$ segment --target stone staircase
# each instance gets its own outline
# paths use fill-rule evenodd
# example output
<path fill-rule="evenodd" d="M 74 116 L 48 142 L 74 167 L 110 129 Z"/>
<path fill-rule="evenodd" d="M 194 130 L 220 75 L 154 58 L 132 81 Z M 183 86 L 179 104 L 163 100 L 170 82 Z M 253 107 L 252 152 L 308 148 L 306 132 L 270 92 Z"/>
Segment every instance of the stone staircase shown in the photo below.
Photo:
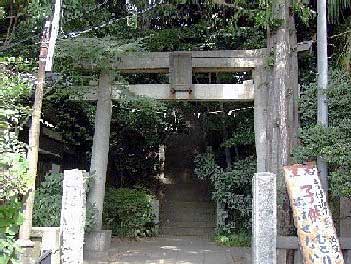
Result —
<path fill-rule="evenodd" d="M 160 200 L 160 230 L 162 235 L 181 236 L 199 236 L 208 238 L 214 234 L 216 219 L 216 211 L 215 204 L 211 201 L 207 183 L 199 180 L 194 174 L 194 159 L 197 154 L 204 151 L 206 144 L 204 135 L 199 121 L 192 113 L 188 118 L 189 122 L 189 126 L 188 130 L 181 133 L 174 134 L 167 139 L 165 150 L 165 169 L 164 173 L 165 181 L 163 196 Z"/>
<path fill-rule="evenodd" d="M 199 182 L 192 182 L 188 183 L 183 183 L 167 184 L 165 188 L 164 198 L 161 200 L 160 207 L 160 230 L 162 235 L 183 236 L 194 236 L 209 237 L 213 236 L 215 230 L 216 216 L 216 211 L 214 203 L 210 199 L 207 185 Z"/>

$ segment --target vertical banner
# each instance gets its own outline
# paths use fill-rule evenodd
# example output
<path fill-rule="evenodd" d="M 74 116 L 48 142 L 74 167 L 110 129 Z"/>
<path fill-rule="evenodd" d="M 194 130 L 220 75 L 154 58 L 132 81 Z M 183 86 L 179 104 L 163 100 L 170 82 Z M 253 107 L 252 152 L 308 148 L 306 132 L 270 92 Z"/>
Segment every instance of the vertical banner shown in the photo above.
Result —
<path fill-rule="evenodd" d="M 344 264 L 342 253 L 333 223 L 332 217 L 327 203 L 327 199 L 318 176 L 318 172 L 314 163 L 308 163 L 303 165 L 299 164 L 284 167 L 285 179 L 296 226 L 300 247 L 304 260 L 304 264 Z"/>

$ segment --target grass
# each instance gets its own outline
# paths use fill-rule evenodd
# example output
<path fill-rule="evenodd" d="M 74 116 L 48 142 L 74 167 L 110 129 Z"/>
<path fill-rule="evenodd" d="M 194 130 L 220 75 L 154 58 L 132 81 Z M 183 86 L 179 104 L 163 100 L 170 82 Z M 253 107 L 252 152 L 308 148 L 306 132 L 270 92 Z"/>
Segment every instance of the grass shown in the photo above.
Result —
<path fill-rule="evenodd" d="M 251 236 L 246 233 L 236 233 L 238 234 L 222 235 L 219 234 L 215 236 L 215 242 L 218 244 L 222 246 L 233 247 L 250 247 L 251 245 Z"/>

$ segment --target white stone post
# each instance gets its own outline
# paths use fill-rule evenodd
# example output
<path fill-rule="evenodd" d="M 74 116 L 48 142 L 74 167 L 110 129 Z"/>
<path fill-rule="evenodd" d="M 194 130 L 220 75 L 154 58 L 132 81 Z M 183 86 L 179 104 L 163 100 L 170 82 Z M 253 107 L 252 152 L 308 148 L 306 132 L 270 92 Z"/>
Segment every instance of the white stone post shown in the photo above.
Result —
<path fill-rule="evenodd" d="M 253 180 L 253 208 L 252 212 L 253 216 L 252 231 L 252 256 L 253 264 L 276 264 L 276 248 L 277 226 L 276 201 L 276 178 L 275 174 L 265 172 L 255 173 Z"/>
<path fill-rule="evenodd" d="M 61 219 L 61 239 L 62 243 L 61 250 L 62 257 L 61 258 L 63 264 L 83 264 L 83 255 L 84 233 L 86 214 L 86 189 L 85 180 L 83 176 L 83 172 L 77 169 L 64 171 L 63 190 L 62 200 Z"/>
<path fill-rule="evenodd" d="M 89 203 L 94 204 L 97 210 L 95 218 L 96 223 L 95 230 L 101 230 L 102 224 L 102 215 L 105 192 L 106 173 L 108 162 L 109 143 L 110 133 L 110 126 L 112 111 L 112 102 L 111 97 L 112 79 L 110 74 L 102 72 L 100 76 L 97 94 L 97 105 L 95 119 L 95 130 L 94 134 L 92 152 L 90 172 L 94 174 L 94 178 L 90 189 L 88 199 Z"/>

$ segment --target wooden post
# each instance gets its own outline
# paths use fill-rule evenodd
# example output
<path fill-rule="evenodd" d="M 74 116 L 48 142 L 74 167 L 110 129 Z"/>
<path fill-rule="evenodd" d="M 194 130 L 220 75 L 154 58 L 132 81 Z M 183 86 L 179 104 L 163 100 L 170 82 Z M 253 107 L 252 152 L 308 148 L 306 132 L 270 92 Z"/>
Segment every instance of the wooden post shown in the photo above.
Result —
<path fill-rule="evenodd" d="M 19 240 L 19 244 L 24 247 L 33 245 L 30 239 L 30 234 L 32 226 L 32 213 L 34 200 L 35 186 L 35 180 L 37 173 L 38 152 L 39 148 L 40 126 L 41 109 L 42 107 L 43 91 L 45 79 L 45 64 L 47 52 L 47 45 L 49 37 L 49 28 L 50 24 L 47 20 L 43 33 L 41 43 L 39 61 L 39 65 L 38 76 L 36 84 L 35 95 L 30 129 L 29 134 L 29 146 L 27 154 L 27 158 L 29 166 L 28 174 L 29 174 L 31 179 L 30 186 L 29 190 L 24 199 L 24 208 L 23 212 L 24 216 L 24 223 L 20 226 Z"/>
<path fill-rule="evenodd" d="M 28 172 L 31 179 L 29 191 L 28 192 L 24 199 L 24 208 L 23 212 L 24 216 L 24 222 L 20 228 L 18 245 L 25 247 L 30 247 L 34 244 L 30 240 L 30 234 L 32 226 L 32 214 L 35 190 L 35 181 L 37 173 L 38 153 L 39 148 L 40 126 L 40 121 L 43 96 L 43 90 L 45 82 L 45 71 L 51 71 L 52 61 L 58 31 L 61 5 L 61 0 L 56 0 L 55 5 L 52 23 L 50 20 L 46 21 L 41 40 L 38 75 L 35 92 L 35 98 L 33 108 L 30 131 L 29 132 L 29 146 L 27 156 L 28 163 L 29 165 Z M 47 59 L 48 51 L 50 51 L 50 59 L 47 65 Z"/>

